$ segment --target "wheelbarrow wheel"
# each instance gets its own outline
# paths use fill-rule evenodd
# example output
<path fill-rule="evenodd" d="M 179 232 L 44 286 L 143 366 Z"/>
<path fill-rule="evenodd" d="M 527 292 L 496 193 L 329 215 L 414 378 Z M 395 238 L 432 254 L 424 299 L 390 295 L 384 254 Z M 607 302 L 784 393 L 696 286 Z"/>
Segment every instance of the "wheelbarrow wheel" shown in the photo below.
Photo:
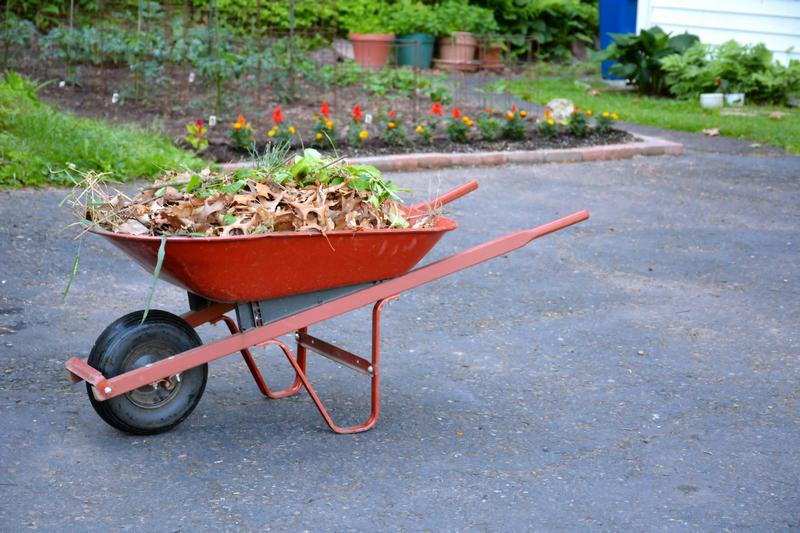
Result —
<path fill-rule="evenodd" d="M 165 311 L 151 310 L 142 324 L 143 311 L 133 312 L 118 319 L 108 326 L 96 340 L 87 363 L 109 378 L 199 346 L 203 343 L 193 328 L 181 318 Z M 88 383 L 87 389 L 92 406 L 101 418 L 110 425 L 124 432 L 141 435 L 157 434 L 169 430 L 184 420 L 197 405 L 204 391 L 209 368 L 204 364 L 155 383 L 146 385 L 128 393 L 103 401 L 96 400 Z"/>

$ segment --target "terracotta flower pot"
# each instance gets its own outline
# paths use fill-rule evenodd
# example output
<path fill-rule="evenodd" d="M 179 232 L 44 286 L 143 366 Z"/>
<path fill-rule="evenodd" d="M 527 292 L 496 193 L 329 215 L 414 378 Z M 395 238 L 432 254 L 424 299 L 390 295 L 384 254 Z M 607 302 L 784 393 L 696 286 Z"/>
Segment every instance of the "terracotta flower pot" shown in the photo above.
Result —
<path fill-rule="evenodd" d="M 481 59 L 481 69 L 498 72 L 503 70 L 505 66 L 502 61 L 502 46 L 498 44 L 494 44 L 487 47 L 480 46 L 479 51 L 479 55 Z"/>
<path fill-rule="evenodd" d="M 395 34 L 358 34 L 350 33 L 348 36 L 353 45 L 354 57 L 356 62 L 361 66 L 365 68 L 381 68 L 385 66 L 392 50 Z"/>

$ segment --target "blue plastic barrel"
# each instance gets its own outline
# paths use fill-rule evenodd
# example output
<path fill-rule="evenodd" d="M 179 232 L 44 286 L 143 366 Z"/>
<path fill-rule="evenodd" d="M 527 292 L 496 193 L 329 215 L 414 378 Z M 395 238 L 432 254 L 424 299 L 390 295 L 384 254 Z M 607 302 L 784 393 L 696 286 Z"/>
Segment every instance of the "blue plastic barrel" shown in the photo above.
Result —
<path fill-rule="evenodd" d="M 637 0 L 599 0 L 600 45 L 603 50 L 614 41 L 609 34 L 614 33 L 636 33 Z M 611 61 L 604 61 L 601 67 L 603 79 L 619 79 L 619 77 L 613 76 L 608 74 L 608 68 L 614 63 Z"/>

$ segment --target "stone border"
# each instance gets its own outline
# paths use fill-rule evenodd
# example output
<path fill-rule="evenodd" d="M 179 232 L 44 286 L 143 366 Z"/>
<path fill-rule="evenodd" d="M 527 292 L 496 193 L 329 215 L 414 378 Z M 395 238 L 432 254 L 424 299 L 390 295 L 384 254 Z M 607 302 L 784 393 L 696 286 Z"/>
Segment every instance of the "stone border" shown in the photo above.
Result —
<path fill-rule="evenodd" d="M 363 157 L 348 159 L 351 164 L 370 164 L 384 171 L 410 171 L 456 167 L 493 166 L 508 164 L 534 164 L 629 159 L 635 156 L 682 155 L 684 148 L 682 144 L 654 137 L 638 135 L 639 140 L 629 143 L 562 149 L 549 149 L 526 151 L 505 151 L 462 153 L 421 153 Z M 221 165 L 223 170 L 235 170 L 248 164 L 246 163 L 230 163 Z"/>

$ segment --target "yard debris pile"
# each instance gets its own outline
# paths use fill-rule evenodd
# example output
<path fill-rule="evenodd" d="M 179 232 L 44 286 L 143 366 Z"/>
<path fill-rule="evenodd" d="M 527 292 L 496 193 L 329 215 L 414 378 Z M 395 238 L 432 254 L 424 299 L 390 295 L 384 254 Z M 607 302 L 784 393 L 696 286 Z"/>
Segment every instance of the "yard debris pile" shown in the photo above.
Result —
<path fill-rule="evenodd" d="M 220 237 L 287 231 L 306 231 L 363 230 L 393 228 L 428 227 L 435 223 L 435 213 L 427 213 L 421 216 L 405 214 L 397 202 L 399 188 L 383 177 L 377 168 L 367 165 L 349 165 L 340 158 L 327 158 L 312 149 L 306 149 L 302 155 L 286 158 L 286 150 L 276 149 L 257 159 L 253 168 L 242 169 L 230 175 L 214 173 L 206 169 L 201 172 L 168 172 L 156 184 L 142 189 L 133 197 L 104 188 L 96 176 L 85 176 L 73 194 L 72 202 L 81 217 L 94 226 L 117 234 Z"/>

